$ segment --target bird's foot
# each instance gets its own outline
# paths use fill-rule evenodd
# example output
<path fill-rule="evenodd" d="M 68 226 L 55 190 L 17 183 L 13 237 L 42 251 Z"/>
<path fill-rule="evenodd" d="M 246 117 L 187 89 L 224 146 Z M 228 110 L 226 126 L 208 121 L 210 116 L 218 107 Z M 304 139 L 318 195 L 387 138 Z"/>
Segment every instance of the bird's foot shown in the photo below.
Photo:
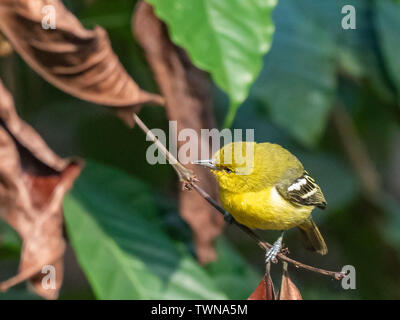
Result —
<path fill-rule="evenodd" d="M 287 247 L 283 248 L 280 250 L 280 252 L 281 254 L 286 255 L 290 254 L 289 248 Z"/>
<path fill-rule="evenodd" d="M 199 180 L 193 173 L 191 176 L 185 178 L 181 172 L 180 171 L 176 171 L 178 172 L 179 179 L 182 183 L 182 191 L 191 191 L 193 188 L 193 184 L 200 181 Z M 193 172 L 192 171 L 188 171 L 189 174 Z"/>
<path fill-rule="evenodd" d="M 265 259 L 265 263 L 274 262 L 272 263 L 277 263 L 278 261 L 276 258 L 282 247 L 283 233 L 283 231 L 281 235 L 277 240 L 276 240 L 272 246 L 266 253 Z"/>
<path fill-rule="evenodd" d="M 226 212 L 224 214 L 224 219 L 227 224 L 232 224 L 234 220 L 233 216 L 230 213 Z"/>

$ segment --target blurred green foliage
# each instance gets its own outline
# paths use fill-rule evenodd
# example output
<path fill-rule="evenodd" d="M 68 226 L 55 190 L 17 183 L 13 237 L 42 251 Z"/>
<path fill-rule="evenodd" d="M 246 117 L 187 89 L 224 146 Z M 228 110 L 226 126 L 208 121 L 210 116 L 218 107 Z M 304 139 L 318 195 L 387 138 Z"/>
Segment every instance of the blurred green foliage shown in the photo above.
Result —
<path fill-rule="evenodd" d="M 311 265 L 336 270 L 347 264 L 355 265 L 357 275 L 357 289 L 345 291 L 337 281 L 305 271 L 289 270 L 305 299 L 400 298 L 400 277 L 397 271 L 400 266 L 400 183 L 400 157 L 399 110 L 400 66 L 398 55 L 400 44 L 400 5 L 391 0 L 359 0 L 353 1 L 331 0 L 280 0 L 272 15 L 276 29 L 270 52 L 265 56 L 262 70 L 234 121 L 233 128 L 254 128 L 256 141 L 267 141 L 281 144 L 297 155 L 324 190 L 328 203 L 327 211 L 315 211 L 314 216 L 329 247 L 329 255 L 320 257 L 303 249 L 296 231 L 290 231 L 285 241 L 294 258 Z M 61 92 L 41 79 L 17 55 L 1 60 L 1 77 L 14 96 L 20 115 L 36 129 L 56 152 L 63 156 L 77 155 L 88 160 L 88 164 L 65 202 L 67 232 L 80 266 L 97 298 L 247 298 L 261 279 L 264 255 L 253 241 L 233 227 L 229 227 L 216 243 L 219 257 L 215 263 L 201 267 L 196 264 L 190 229 L 179 216 L 176 208 L 178 184 L 174 171 L 167 165 L 150 166 L 144 157 L 148 143 L 138 128 L 129 129 L 105 109 L 76 99 Z M 100 23 L 109 32 L 113 47 L 128 71 L 143 89 L 157 91 L 149 66 L 131 35 L 130 22 L 135 0 L 106 0 L 84 1 L 70 0 L 65 2 L 88 28 Z M 382 181 L 378 204 L 365 196 L 364 188 L 346 152 L 331 115 L 337 104 L 343 105 Z M 0 224 L 0 274 L 2 280 L 16 272 L 20 244 L 14 232 Z M 61 298 L 92 298 L 91 293 L 85 282 L 69 281 L 68 268 Z M 149 127 L 167 129 L 165 111 L 158 107 L 147 107 L 140 112 L 141 118 Z M 346 4 L 354 4 L 357 14 L 357 30 L 341 29 L 341 7 Z M 223 92 L 214 86 L 215 114 L 221 127 L 228 110 L 229 101 Z M 0 297 L 29 298 L 23 285 Z M 229 75 L 242 90 L 250 83 L 237 81 L 241 65 L 229 70 Z M 273 277 L 279 287 L 280 266 L 273 266 Z M 276 232 L 262 232 L 265 239 L 273 241 L 276 237 Z M 73 265 L 73 258 L 68 257 L 65 265 Z M 196 37 L 196 31 L 180 30 Z"/>

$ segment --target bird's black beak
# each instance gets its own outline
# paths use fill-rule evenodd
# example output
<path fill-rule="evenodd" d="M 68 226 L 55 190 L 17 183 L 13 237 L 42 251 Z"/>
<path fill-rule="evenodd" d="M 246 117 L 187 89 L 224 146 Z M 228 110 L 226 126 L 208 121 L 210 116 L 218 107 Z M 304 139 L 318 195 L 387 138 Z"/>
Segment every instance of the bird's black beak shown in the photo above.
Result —
<path fill-rule="evenodd" d="M 217 168 L 213 159 L 208 159 L 206 160 L 196 160 L 191 163 L 194 164 L 201 165 L 203 166 L 213 170 L 219 170 L 218 166 Z"/>

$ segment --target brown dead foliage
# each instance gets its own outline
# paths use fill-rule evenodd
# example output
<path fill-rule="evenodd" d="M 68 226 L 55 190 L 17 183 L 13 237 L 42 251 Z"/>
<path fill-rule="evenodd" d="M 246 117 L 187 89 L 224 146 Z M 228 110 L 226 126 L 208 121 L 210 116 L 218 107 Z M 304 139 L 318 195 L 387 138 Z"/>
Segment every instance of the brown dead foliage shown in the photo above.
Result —
<path fill-rule="evenodd" d="M 270 274 L 266 274 L 260 282 L 255 290 L 250 296 L 247 300 L 277 300 L 274 287 Z"/>
<path fill-rule="evenodd" d="M 22 246 L 18 275 L 0 283 L 0 291 L 4 291 L 16 284 L 29 279 L 34 290 L 40 295 L 49 299 L 57 298 L 63 276 L 63 256 L 65 248 L 65 241 L 63 235 L 63 222 L 62 201 L 65 194 L 70 188 L 81 170 L 82 165 L 80 161 L 66 160 L 60 158 L 52 152 L 35 130 L 20 119 L 16 113 L 12 97 L 0 81 L 0 216 L 17 231 L 22 240 Z M 54 265 L 56 273 L 56 289 L 45 289 L 42 285 L 42 279 L 47 274 L 42 274 L 42 268 L 47 265 Z"/>
<path fill-rule="evenodd" d="M 279 300 L 302 300 L 302 296 L 301 296 L 300 292 L 296 286 L 292 281 L 289 276 L 288 269 L 288 265 L 285 261 L 283 264 L 283 271 L 281 284 L 281 288 L 279 294 Z"/>
<path fill-rule="evenodd" d="M 163 99 L 158 95 L 142 91 L 124 69 L 111 47 L 107 33 L 103 28 L 97 27 L 93 30 L 87 30 L 71 12 L 66 9 L 60 0 L 0 0 L 0 29 L 11 43 L 13 47 L 29 65 L 45 79 L 60 89 L 76 97 L 92 102 L 112 107 L 119 107 L 114 109 L 129 125 L 133 125 L 132 112 L 137 111 L 138 105 L 148 103 L 163 104 Z M 54 6 L 56 14 L 56 29 L 43 29 L 42 20 L 46 15 L 41 10 L 47 5 Z"/>
<path fill-rule="evenodd" d="M 200 138 L 200 130 L 215 127 L 215 123 L 212 112 L 212 105 L 208 79 L 203 72 L 195 67 L 190 61 L 184 51 L 173 44 L 169 37 L 165 24 L 158 19 L 154 14 L 152 6 L 142 1 L 137 4 L 132 23 L 133 31 L 137 40 L 143 48 L 146 57 L 153 71 L 158 85 L 166 101 L 166 109 L 169 120 L 177 120 L 178 134 L 182 129 L 189 128 L 194 129 Z M 206 263 L 216 259 L 216 254 L 213 245 L 213 241 L 220 233 L 224 225 L 223 219 L 214 208 L 210 207 L 201 196 L 193 192 L 182 192 L 180 194 L 180 213 L 191 227 L 194 233 L 197 255 L 200 263 Z M 217 198 L 217 191 L 216 182 L 206 170 L 202 168 L 188 166 L 193 170 L 200 181 L 199 183 L 213 198 Z M 210 148 L 209 142 L 198 140 L 198 148 Z M 177 142 L 179 147 L 186 142 Z"/>
<path fill-rule="evenodd" d="M 289 276 L 288 269 L 288 264 L 285 262 L 283 262 L 283 271 L 282 276 L 281 287 L 278 294 L 275 293 L 274 285 L 272 279 L 270 275 L 270 265 L 267 265 L 267 269 L 266 273 L 255 290 L 250 296 L 247 300 L 303 300 L 300 292 Z"/>

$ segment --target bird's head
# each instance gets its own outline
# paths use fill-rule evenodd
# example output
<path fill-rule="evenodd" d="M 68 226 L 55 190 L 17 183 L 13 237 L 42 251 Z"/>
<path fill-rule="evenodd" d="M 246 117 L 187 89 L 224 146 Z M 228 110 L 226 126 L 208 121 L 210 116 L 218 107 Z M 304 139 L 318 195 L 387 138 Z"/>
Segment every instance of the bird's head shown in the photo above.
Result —
<path fill-rule="evenodd" d="M 226 145 L 216 152 L 211 159 L 193 161 L 193 163 L 209 168 L 216 178 L 219 184 L 220 188 L 235 192 L 251 191 L 259 187 L 262 177 L 260 173 L 260 165 L 256 165 L 260 162 L 256 159 L 255 154 L 256 142 L 235 142 Z"/>

